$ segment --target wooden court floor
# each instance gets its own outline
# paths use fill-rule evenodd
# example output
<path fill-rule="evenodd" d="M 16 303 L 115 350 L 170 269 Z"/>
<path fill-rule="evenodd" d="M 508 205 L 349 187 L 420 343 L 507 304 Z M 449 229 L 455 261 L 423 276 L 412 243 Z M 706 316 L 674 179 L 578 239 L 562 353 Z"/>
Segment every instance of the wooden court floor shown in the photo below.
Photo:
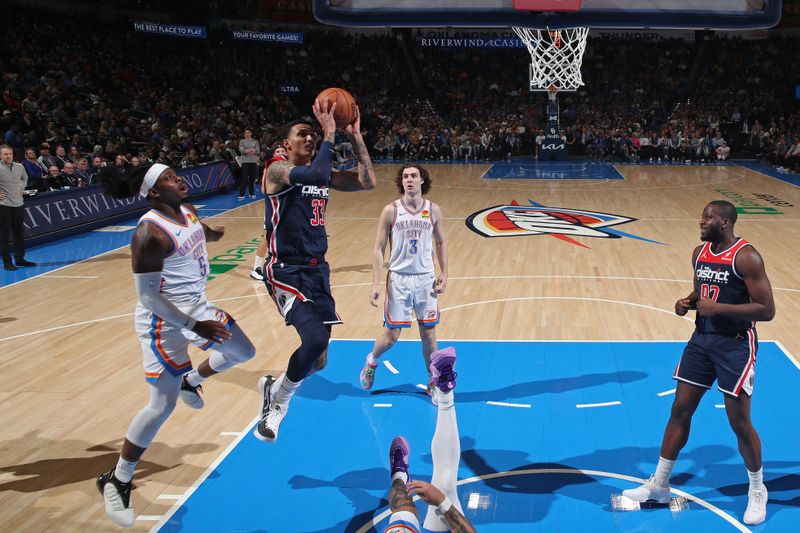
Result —
<path fill-rule="evenodd" d="M 450 281 L 441 302 L 443 317 L 437 333 L 440 339 L 682 340 L 690 336 L 693 324 L 672 314 L 674 301 L 690 292 L 692 248 L 699 243 L 698 217 L 707 201 L 728 197 L 744 204 L 775 207 L 767 196 L 793 206 L 777 208 L 782 214 L 741 214 L 736 233 L 752 242 L 765 259 L 777 306 L 776 320 L 759 325 L 759 338 L 779 341 L 796 359 L 800 354 L 800 276 L 796 267 L 800 234 L 800 188 L 743 167 L 619 166 L 625 180 L 482 180 L 489 165 L 430 165 L 434 183 L 429 197 L 443 207 L 450 260 Z M 114 463 L 130 418 L 147 400 L 140 350 L 133 328 L 134 292 L 128 249 L 122 248 L 60 270 L 59 277 L 41 276 L 0 290 L 0 523 L 5 531 L 113 531 L 94 486 L 95 477 Z M 235 438 L 225 432 L 238 433 L 256 417 L 260 403 L 255 384 L 262 373 L 281 371 L 298 342 L 294 329 L 285 327 L 263 285 L 248 278 L 254 250 L 251 243 L 260 236 L 263 206 L 257 202 L 215 217 L 214 223 L 227 227 L 223 241 L 209 244 L 210 260 L 239 265 L 217 276 L 208 284 L 208 297 L 232 313 L 259 350 L 253 361 L 206 382 L 206 408 L 197 412 L 179 406 L 144 457 L 137 474 L 134 496 L 137 514 L 162 516 L 175 501 L 163 495 L 182 495 Z M 345 324 L 334 329 L 334 338 L 373 338 L 381 329 L 382 312 L 368 304 L 374 234 L 381 207 L 397 197 L 393 179 L 398 165 L 379 165 L 379 186 L 369 193 L 333 193 L 327 214 L 334 297 Z M 545 206 L 609 213 L 637 219 L 614 229 L 659 243 L 632 238 L 574 238 L 580 245 L 547 235 L 484 239 L 465 226 L 466 217 L 488 207 L 531 200 Z M 148 530 L 155 522 L 142 520 L 131 529 Z M 411 330 L 403 338 L 418 336 Z"/>

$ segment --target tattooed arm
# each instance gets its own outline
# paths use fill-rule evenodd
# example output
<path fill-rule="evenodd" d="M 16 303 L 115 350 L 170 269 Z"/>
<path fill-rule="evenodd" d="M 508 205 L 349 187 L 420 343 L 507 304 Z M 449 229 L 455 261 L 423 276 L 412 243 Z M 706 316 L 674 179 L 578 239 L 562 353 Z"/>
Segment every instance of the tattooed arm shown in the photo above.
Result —
<path fill-rule="evenodd" d="M 358 171 L 357 175 L 347 172 L 334 173 L 331 183 L 331 187 L 335 189 L 344 191 L 367 190 L 375 188 L 377 179 L 373 167 L 372 162 L 367 149 L 360 128 L 360 112 L 357 107 L 357 112 L 355 121 L 346 127 L 344 131 L 353 139 L 353 148 L 358 160 Z"/>
<path fill-rule="evenodd" d="M 427 503 L 432 506 L 437 507 L 445 501 L 445 497 L 444 493 L 432 484 L 423 481 L 415 480 L 408 484 L 409 489 Z M 451 505 L 450 508 L 443 513 L 437 512 L 447 524 L 452 533 L 478 533 L 475 529 L 463 514 L 459 512 L 455 505 Z"/>

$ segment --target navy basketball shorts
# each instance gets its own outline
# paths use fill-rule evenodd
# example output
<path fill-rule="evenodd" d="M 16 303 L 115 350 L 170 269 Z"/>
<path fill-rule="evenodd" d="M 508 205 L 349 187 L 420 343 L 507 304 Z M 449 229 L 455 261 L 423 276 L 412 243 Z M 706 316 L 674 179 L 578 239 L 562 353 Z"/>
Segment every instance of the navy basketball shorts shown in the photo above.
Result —
<path fill-rule="evenodd" d="M 287 325 L 293 325 L 298 326 L 310 319 L 316 318 L 328 325 L 341 324 L 342 322 L 335 309 L 335 302 L 331 293 L 330 282 L 330 270 L 327 263 L 319 263 L 313 266 L 309 265 L 300 265 L 274 262 L 268 262 L 264 270 L 264 281 L 270 295 L 276 304 Z"/>
<path fill-rule="evenodd" d="M 700 333 L 695 331 L 686 346 L 674 374 L 673 378 L 693 385 L 710 389 L 716 379 L 718 389 L 728 396 L 737 397 L 743 391 L 752 397 L 755 375 L 755 366 L 758 343 L 756 329 L 749 329 L 738 334 L 727 336 L 711 333 Z"/>

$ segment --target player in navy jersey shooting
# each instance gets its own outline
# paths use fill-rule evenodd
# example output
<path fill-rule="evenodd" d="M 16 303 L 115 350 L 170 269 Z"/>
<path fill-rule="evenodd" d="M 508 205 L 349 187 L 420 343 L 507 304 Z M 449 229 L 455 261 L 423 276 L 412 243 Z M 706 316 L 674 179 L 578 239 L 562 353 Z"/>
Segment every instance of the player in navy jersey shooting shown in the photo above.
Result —
<path fill-rule="evenodd" d="M 263 270 L 264 283 L 286 322 L 296 328 L 302 344 L 290 357 L 286 372 L 276 379 L 269 375 L 261 377 L 257 385 L 263 396 L 261 419 L 253 433 L 262 441 L 271 442 L 275 440 L 291 399 L 304 378 L 325 366 L 332 324 L 341 324 L 330 289 L 330 270 L 325 258 L 328 243 L 325 228 L 325 211 L 330 189 L 345 191 L 369 190 L 375 187 L 376 177 L 360 129 L 360 113 L 344 131 L 352 140 L 358 163 L 357 172 L 332 172 L 335 133 L 334 104 L 329 107 L 327 100 L 314 100 L 313 112 L 323 131 L 323 140 L 314 158 L 317 138 L 313 125 L 303 120 L 292 121 L 281 132 L 282 143 L 287 152 L 287 161 L 277 161 L 269 167 L 266 176 L 266 233 L 268 253 Z"/>
<path fill-rule="evenodd" d="M 711 201 L 705 208 L 700 219 L 701 239 L 704 243 L 693 251 L 694 291 L 674 304 L 676 314 L 683 317 L 691 308 L 696 310 L 696 329 L 686 347 L 674 375 L 678 382 L 671 415 L 663 437 L 660 457 L 656 471 L 645 484 L 637 488 L 623 491 L 623 495 L 635 501 L 666 503 L 670 500 L 669 478 L 678 454 L 688 440 L 692 417 L 702 397 L 715 381 L 724 398 L 727 417 L 738 441 L 738 447 L 747 468 L 750 481 L 747 507 L 742 520 L 748 525 L 762 524 L 766 517 L 767 490 L 763 483 L 763 476 L 760 439 L 751 422 L 750 411 L 754 384 L 756 353 L 758 348 L 755 321 L 771 321 L 776 314 L 771 286 L 760 254 L 747 241 L 734 235 L 734 225 L 737 219 L 736 209 L 729 201 Z"/>

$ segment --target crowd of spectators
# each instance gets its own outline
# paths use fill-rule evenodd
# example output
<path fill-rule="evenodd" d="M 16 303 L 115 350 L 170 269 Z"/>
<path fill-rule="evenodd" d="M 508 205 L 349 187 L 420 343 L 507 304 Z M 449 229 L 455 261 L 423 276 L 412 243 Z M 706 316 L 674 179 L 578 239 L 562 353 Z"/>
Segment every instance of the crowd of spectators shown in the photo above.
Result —
<path fill-rule="evenodd" d="M 182 167 L 222 159 L 234 165 L 244 130 L 251 127 L 265 158 L 282 123 L 308 112 L 313 94 L 327 86 L 342 86 L 356 95 L 370 147 L 376 159 L 488 160 L 535 154 L 545 118 L 546 95 L 529 93 L 526 49 L 445 49 L 419 46 L 412 31 L 367 34 L 306 27 L 302 45 L 236 41 L 215 35 L 206 40 L 179 39 L 132 32 L 130 22 L 93 24 L 89 18 L 17 8 L 7 14 L 6 39 L 12 48 L 0 57 L 2 98 L 0 132 L 30 176 L 29 187 L 41 191 L 84 185 L 104 166 L 114 165 L 122 172 L 147 160 Z M 782 168 L 797 171 L 800 158 L 800 116 L 787 72 L 792 72 L 797 39 L 740 40 L 734 39 L 644 41 L 590 38 L 582 70 L 586 85 L 574 93 L 559 93 L 561 132 L 572 155 L 634 162 L 642 160 L 713 161 L 734 155 L 757 157 Z M 339 158 L 347 158 L 346 143 L 340 144 Z"/>

